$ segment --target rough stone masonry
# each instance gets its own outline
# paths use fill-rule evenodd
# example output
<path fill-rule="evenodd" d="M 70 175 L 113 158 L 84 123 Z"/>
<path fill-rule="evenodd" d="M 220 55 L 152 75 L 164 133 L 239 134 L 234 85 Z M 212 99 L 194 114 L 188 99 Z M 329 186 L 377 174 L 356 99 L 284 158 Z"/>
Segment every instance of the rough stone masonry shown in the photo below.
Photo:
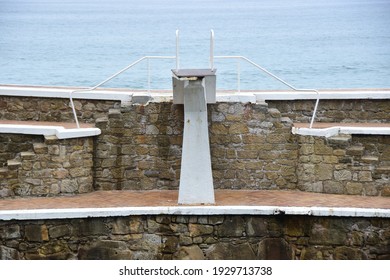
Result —
<path fill-rule="evenodd" d="M 174 216 L 141 216 L 32 221 L 14 221 L 0 222 L 0 259 L 111 259 L 145 259 L 211 259 L 215 260 L 264 259 L 390 259 L 390 220 L 375 218 L 353 218 L 290 216 Z"/>
<path fill-rule="evenodd" d="M 179 184 L 181 151 L 183 128 L 183 105 L 176 105 L 171 102 L 155 102 L 122 106 L 118 102 L 97 100 L 78 100 L 75 105 L 81 122 L 95 123 L 103 133 L 94 139 L 64 140 L 44 139 L 40 136 L 29 136 L 0 134 L 0 193 L 0 197 L 25 196 L 40 196 L 89 192 L 95 190 L 122 190 L 177 189 Z M 283 189 L 356 195 L 390 196 L 389 178 L 390 172 L 390 138 L 386 136 L 371 136 L 349 135 L 327 138 L 293 135 L 290 130 L 293 122 L 309 121 L 313 101 L 275 101 L 251 103 L 223 102 L 208 105 L 210 144 L 214 184 L 215 188 L 236 189 Z M 72 115 L 67 103 L 63 99 L 49 98 L 25 98 L 0 96 L 0 118 L 17 120 L 72 121 Z M 390 100 L 339 100 L 331 101 L 323 100 L 316 121 L 327 121 L 332 120 L 346 122 L 353 120 L 372 122 L 388 122 L 390 117 Z"/>

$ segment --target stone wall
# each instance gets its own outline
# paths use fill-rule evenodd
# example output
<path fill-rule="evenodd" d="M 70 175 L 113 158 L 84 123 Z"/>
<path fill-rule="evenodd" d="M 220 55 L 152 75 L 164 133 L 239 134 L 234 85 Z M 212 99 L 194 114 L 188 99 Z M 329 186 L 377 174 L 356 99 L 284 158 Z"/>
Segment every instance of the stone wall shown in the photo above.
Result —
<path fill-rule="evenodd" d="M 108 190 L 113 188 L 120 189 L 177 189 L 179 184 L 183 125 L 183 105 L 174 105 L 169 102 L 161 102 L 110 110 L 107 119 L 99 121 L 98 127 L 102 130 L 102 134 L 99 138 L 97 146 L 96 163 L 96 185 L 98 189 Z M 215 188 L 281 189 L 294 188 L 297 181 L 295 170 L 297 159 L 297 145 L 291 132 L 291 122 L 281 117 L 278 110 L 268 108 L 266 104 L 219 103 L 208 106 L 210 125 L 210 141 L 214 182 Z"/>
<path fill-rule="evenodd" d="M 34 138 L 29 136 L 23 139 L 34 139 L 32 145 L 31 149 L 27 149 L 27 144 L 25 150 L 16 154 L 14 158 L 7 161 L 6 167 L 0 168 L 0 197 L 29 196 L 52 196 L 62 194 L 76 194 L 89 192 L 93 190 L 93 138 L 86 138 L 59 140 L 55 137 L 45 137 L 43 141 L 39 135 Z M 11 135 L 11 139 L 16 137 Z"/>
<path fill-rule="evenodd" d="M 298 186 L 299 190 L 326 193 L 375 196 L 381 195 L 384 196 L 390 196 L 390 137 L 386 136 L 360 135 L 340 135 L 329 138 L 306 136 L 298 136 L 299 148 L 299 161 L 297 170 L 298 182 Z"/>
<path fill-rule="evenodd" d="M 305 259 L 390 259 L 390 220 L 377 218 L 352 218 L 293 216 L 231 216 L 142 216 L 33 221 L 0 221 L 0 259 L 168 259 Z"/>
<path fill-rule="evenodd" d="M 320 100 L 315 121 L 322 122 L 379 122 L 388 123 L 390 118 L 390 100 L 356 99 L 341 100 Z M 311 100 L 286 100 L 274 101 L 269 100 L 268 102 L 270 108 L 277 108 L 281 113 L 283 117 L 288 117 L 295 122 L 309 122 L 313 113 L 314 105 L 315 102 Z"/>
<path fill-rule="evenodd" d="M 44 138 L 43 136 L 6 134 L 0 134 L 0 197 L 27 196 L 51 196 L 65 194 L 75 194 L 93 191 L 94 183 L 95 166 L 94 162 L 96 150 L 94 146 L 96 139 L 91 138 L 69 139 L 61 140 L 51 137 Z M 56 98 L 37 98 L 0 96 L 0 118 L 8 120 L 22 120 L 70 122 L 74 122 L 72 111 L 69 106 L 69 100 Z M 120 107 L 120 102 L 97 100 L 74 100 L 75 105 L 80 122 L 87 123 L 96 123 L 102 118 L 106 118 L 110 109 Z"/>
<path fill-rule="evenodd" d="M 33 143 L 42 142 L 41 137 L 21 135 L 0 134 L 0 168 L 7 166 L 7 161 L 13 159 L 22 151 L 30 151 L 33 147 Z"/>
<path fill-rule="evenodd" d="M 307 191 L 367 195 L 389 195 L 390 145 L 388 136 L 379 136 L 365 137 L 355 136 L 342 139 L 331 139 L 296 136 L 291 134 L 292 122 L 310 121 L 314 101 L 296 101 L 275 101 L 259 102 L 255 104 L 234 102 L 222 102 L 208 105 L 210 141 L 214 182 L 215 188 L 241 189 L 297 189 Z M 102 134 L 95 138 L 85 146 L 86 156 L 93 161 L 88 166 L 92 179 L 84 180 L 89 186 L 77 184 L 73 193 L 83 192 L 87 190 L 120 190 L 177 189 L 179 185 L 183 126 L 183 105 L 175 105 L 171 102 L 150 102 L 146 104 L 121 104 L 115 101 L 89 100 L 74 100 L 80 122 L 93 123 L 102 130 Z M 67 99 L 44 98 L 10 97 L 0 96 L 0 118 L 15 120 L 74 121 Z M 35 145 L 43 141 L 36 137 L 7 135 L 3 133 L 0 138 L 0 169 L 2 196 L 10 196 L 19 193 L 31 195 L 45 195 L 59 193 L 51 189 L 60 184 L 62 180 L 73 178 L 69 170 L 65 178 L 60 178 L 56 175 L 52 175 L 43 191 L 25 191 L 15 192 L 15 173 L 11 168 L 17 168 L 20 164 L 16 162 L 13 167 L 8 168 L 8 160 L 19 159 L 22 152 L 33 152 Z M 388 122 L 390 118 L 390 100 L 321 100 L 316 121 L 357 121 Z M 51 171 L 60 174 L 65 167 L 58 166 L 59 170 Z"/>

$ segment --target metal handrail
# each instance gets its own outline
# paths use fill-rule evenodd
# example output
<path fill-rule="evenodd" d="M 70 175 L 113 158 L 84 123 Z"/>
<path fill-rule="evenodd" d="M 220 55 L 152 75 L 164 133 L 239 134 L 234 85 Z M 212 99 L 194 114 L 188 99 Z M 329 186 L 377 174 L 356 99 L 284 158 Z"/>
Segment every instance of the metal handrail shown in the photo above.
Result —
<path fill-rule="evenodd" d="M 176 30 L 176 55 L 174 56 L 145 56 L 135 61 L 109 77 L 96 85 L 85 89 L 81 89 L 72 91 L 69 94 L 70 102 L 77 128 L 80 128 L 79 122 L 77 116 L 74 104 L 72 95 L 75 93 L 81 93 L 92 91 L 105 84 L 129 69 L 136 65 L 144 60 L 148 60 L 148 92 L 150 95 L 150 67 L 149 60 L 152 59 L 176 59 L 176 69 L 179 69 L 179 30 Z"/>
<path fill-rule="evenodd" d="M 209 65 L 211 70 L 214 70 L 214 31 L 212 28 L 210 31 L 210 61 Z"/>
<path fill-rule="evenodd" d="M 145 60 L 146 60 L 155 59 L 176 59 L 176 56 L 145 56 L 141 58 L 132 63 L 127 66 L 96 85 L 89 88 L 76 90 L 72 91 L 69 93 L 71 105 L 74 117 L 77 127 L 78 128 L 80 128 L 79 123 L 75 109 L 72 95 L 76 93 L 83 93 L 95 90 L 99 87 L 110 81 L 132 67 Z M 150 66 L 148 62 L 148 93 L 150 93 Z M 178 62 L 177 65 L 178 67 Z"/>
<path fill-rule="evenodd" d="M 312 117 L 311 119 L 309 128 L 312 128 L 315 118 L 317 110 L 320 97 L 320 94 L 318 90 L 314 89 L 300 89 L 295 87 L 269 71 L 259 65 L 251 60 L 243 56 L 213 56 L 213 59 L 234 59 L 243 60 L 254 66 L 269 76 L 280 82 L 285 85 L 291 89 L 295 91 L 302 92 L 315 92 L 317 95 L 317 97 Z M 240 64 L 238 64 L 238 90 L 240 93 Z M 211 63 L 211 58 L 210 56 L 210 65 Z M 212 39 L 213 41 L 213 36 Z"/>

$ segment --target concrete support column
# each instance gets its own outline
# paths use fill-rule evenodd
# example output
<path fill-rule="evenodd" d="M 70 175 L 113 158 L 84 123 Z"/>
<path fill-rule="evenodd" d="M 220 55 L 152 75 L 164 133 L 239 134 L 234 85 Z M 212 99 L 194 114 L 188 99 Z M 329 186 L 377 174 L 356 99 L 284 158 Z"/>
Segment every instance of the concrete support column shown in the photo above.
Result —
<path fill-rule="evenodd" d="M 185 81 L 184 88 L 184 116 L 185 120 L 184 125 L 182 154 L 181 167 L 181 171 L 178 204 L 213 204 L 215 203 L 213 182 L 210 151 L 207 114 L 206 94 L 204 85 L 202 82 L 204 78 L 197 78 L 199 79 Z"/>

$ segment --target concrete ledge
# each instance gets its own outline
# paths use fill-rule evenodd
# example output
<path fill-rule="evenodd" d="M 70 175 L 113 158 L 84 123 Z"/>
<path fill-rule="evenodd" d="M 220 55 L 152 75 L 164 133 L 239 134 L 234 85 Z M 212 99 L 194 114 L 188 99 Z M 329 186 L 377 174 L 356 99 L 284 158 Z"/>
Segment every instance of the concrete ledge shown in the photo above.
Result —
<path fill-rule="evenodd" d="M 149 92 L 140 90 L 124 89 L 100 89 L 89 91 L 84 88 L 37 86 L 7 85 L 0 85 L 0 95 L 7 96 L 33 97 L 56 98 L 69 98 L 69 94 L 73 92 L 72 97 L 76 99 L 107 100 L 118 100 L 125 104 L 132 102 L 133 96 L 141 97 L 156 102 L 166 102 L 172 100 L 172 90 L 153 90 Z M 270 100 L 312 100 L 317 99 L 318 95 L 314 92 L 303 92 L 288 90 L 258 90 L 242 91 L 238 93 L 233 90 L 217 90 L 217 102 L 240 102 L 245 103 L 249 102 L 254 103 L 257 101 Z M 320 99 L 329 99 L 333 100 L 342 99 L 390 99 L 390 89 L 328 89 L 326 90 L 319 90 L 320 94 Z"/>
<path fill-rule="evenodd" d="M 31 97 L 50 98 L 62 98 L 69 99 L 71 92 L 74 99 L 99 100 L 117 100 L 126 103 L 132 102 L 131 101 L 133 93 L 128 90 L 108 90 L 102 89 L 91 91 L 86 90 L 88 89 L 65 87 L 55 87 L 33 86 L 18 86 L 0 85 L 0 95 L 7 96 Z"/>
<path fill-rule="evenodd" d="M 239 215 L 293 215 L 316 216 L 353 217 L 373 217 L 390 218 L 390 209 L 366 208 L 354 208 L 342 207 L 338 208 L 322 207 L 297 207 L 257 206 L 160 206 L 156 207 L 124 207 L 102 208 L 76 208 L 54 209 L 9 210 L 0 210 L 0 220 L 34 220 L 57 219 L 87 218 L 92 217 L 114 217 L 123 216 L 146 215 Z"/>
<path fill-rule="evenodd" d="M 336 123 L 315 123 L 311 129 L 308 124 L 295 124 L 292 128 L 292 134 L 315 136 L 326 137 L 331 137 L 340 134 L 354 134 L 377 135 L 390 135 L 390 124 L 378 123 L 360 123 L 362 124 L 354 123 L 342 123 L 344 124 Z"/>
<path fill-rule="evenodd" d="M 101 134 L 101 129 L 92 127 L 70 128 L 66 128 L 59 123 L 58 125 L 38 125 L 40 124 L 32 125 L 28 124 L 29 122 L 24 123 L 19 121 L 19 124 L 8 124 L 0 122 L 0 133 L 21 134 L 39 135 L 48 136 L 55 135 L 59 139 L 63 139 L 76 138 L 96 136 Z"/>
<path fill-rule="evenodd" d="M 258 100 L 314 100 L 319 97 L 321 101 L 327 99 L 331 100 L 350 99 L 390 99 L 390 89 L 328 89 L 326 90 L 319 90 L 319 95 L 314 92 L 285 91 L 257 91 L 253 92 Z"/>

